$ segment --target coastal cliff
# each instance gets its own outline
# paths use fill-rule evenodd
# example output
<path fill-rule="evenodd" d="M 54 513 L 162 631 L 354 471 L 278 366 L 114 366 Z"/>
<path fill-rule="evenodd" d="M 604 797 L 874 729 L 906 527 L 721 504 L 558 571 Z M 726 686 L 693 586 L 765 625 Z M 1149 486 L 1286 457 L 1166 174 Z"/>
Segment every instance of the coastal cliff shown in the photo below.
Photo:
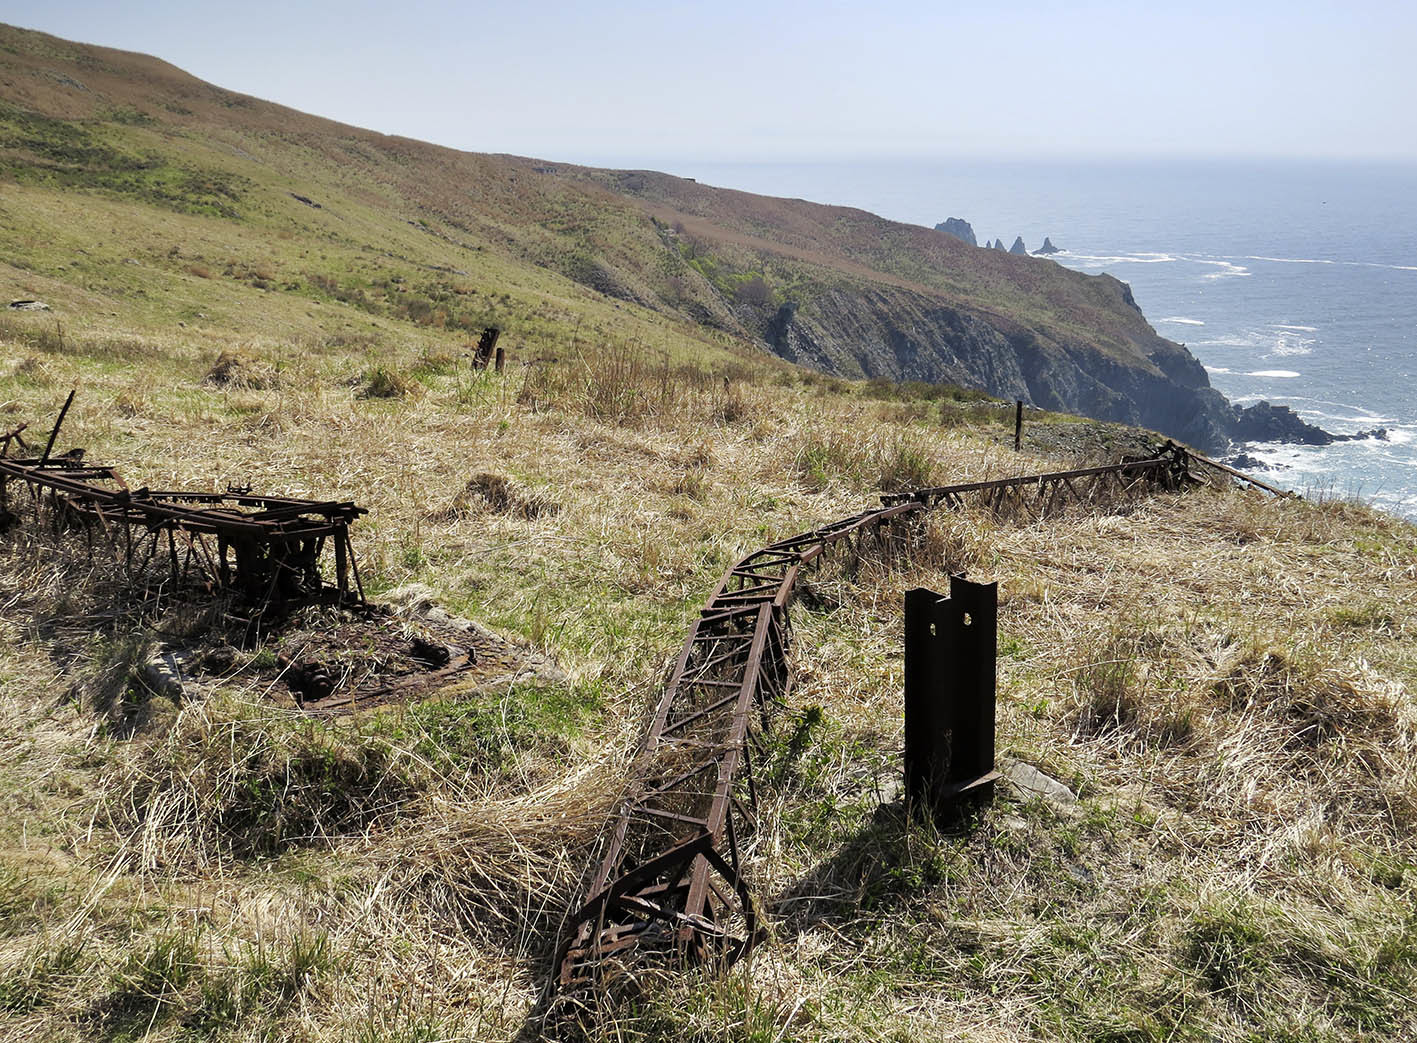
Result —
<path fill-rule="evenodd" d="M 762 335 L 776 353 L 791 361 L 843 376 L 956 383 L 1044 408 L 1150 427 L 1209 451 L 1221 451 L 1228 445 L 1231 409 L 1221 394 L 1209 386 L 1203 368 L 1183 349 L 1162 341 L 1144 365 L 1123 364 L 1085 342 L 1059 343 L 1021 325 L 985 319 L 915 292 L 886 288 L 860 292 L 833 290 L 814 298 L 808 306 L 783 305 L 764 326 Z"/>
<path fill-rule="evenodd" d="M 1211 452 L 1227 449 L 1235 413 L 1185 346 L 1161 337 L 1147 321 L 1127 285 L 1110 276 L 1079 273 L 1019 249 L 981 249 L 946 231 L 894 222 L 857 209 L 754 195 L 655 172 L 560 167 L 557 175 L 587 182 L 640 202 L 660 228 L 675 286 L 661 301 L 751 337 L 788 360 L 839 376 L 953 382 L 1054 410 L 1146 426 Z"/>

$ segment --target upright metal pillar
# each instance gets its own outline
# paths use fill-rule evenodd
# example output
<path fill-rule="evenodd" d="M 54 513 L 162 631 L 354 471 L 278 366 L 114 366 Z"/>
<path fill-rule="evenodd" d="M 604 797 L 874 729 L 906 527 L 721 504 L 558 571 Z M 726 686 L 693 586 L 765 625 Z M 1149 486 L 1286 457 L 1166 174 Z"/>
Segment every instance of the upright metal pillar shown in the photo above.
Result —
<path fill-rule="evenodd" d="M 929 809 L 937 817 L 957 812 L 962 802 L 990 799 L 998 773 L 994 770 L 997 627 L 997 583 L 973 583 L 960 576 L 951 576 L 949 597 L 920 587 L 905 593 L 905 774 L 907 799 L 913 807 Z"/>
<path fill-rule="evenodd" d="M 474 369 L 485 370 L 492 363 L 495 349 L 501 330 L 497 327 L 487 327 L 482 334 L 476 349 L 473 361 Z"/>

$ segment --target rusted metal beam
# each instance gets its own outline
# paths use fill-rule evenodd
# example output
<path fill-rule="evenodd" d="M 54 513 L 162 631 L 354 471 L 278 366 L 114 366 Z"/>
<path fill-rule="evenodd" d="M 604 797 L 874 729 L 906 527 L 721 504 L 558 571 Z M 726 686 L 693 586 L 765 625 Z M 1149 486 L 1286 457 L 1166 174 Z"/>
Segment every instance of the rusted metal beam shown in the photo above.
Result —
<path fill-rule="evenodd" d="M 619 808 L 585 906 L 570 919 L 558 962 L 558 984 L 563 987 L 589 984 L 624 964 L 633 950 L 689 961 L 737 958 L 758 940 L 759 919 L 740 868 L 741 839 L 752 824 L 757 799 L 751 761 L 771 704 L 784 699 L 790 686 L 788 605 L 803 567 L 822 559 L 828 546 L 841 545 L 923 509 L 914 501 L 865 512 L 752 552 L 726 571 L 690 631 L 643 742 L 636 774 L 646 783 Z M 667 846 L 681 855 L 667 860 L 655 853 Z"/>
<path fill-rule="evenodd" d="M 1220 462 L 1196 453 L 1190 453 L 1190 458 L 1197 462 L 1215 469 L 1222 473 L 1241 481 L 1249 485 L 1280 497 L 1289 497 L 1296 494 L 1278 488 L 1262 481 Z"/>

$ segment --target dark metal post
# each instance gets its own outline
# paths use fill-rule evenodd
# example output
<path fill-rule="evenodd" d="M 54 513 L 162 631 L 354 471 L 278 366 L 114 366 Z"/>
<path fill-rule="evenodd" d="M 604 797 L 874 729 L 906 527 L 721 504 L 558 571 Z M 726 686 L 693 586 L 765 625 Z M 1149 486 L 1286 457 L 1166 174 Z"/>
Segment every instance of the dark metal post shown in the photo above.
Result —
<path fill-rule="evenodd" d="M 1023 406 L 1024 404 L 1022 400 L 1016 400 L 1015 433 L 1014 444 L 1014 448 L 1017 453 L 1021 448 L 1021 439 L 1023 419 Z"/>
<path fill-rule="evenodd" d="M 484 370 L 492 363 L 494 350 L 500 334 L 500 327 L 486 327 L 481 336 L 476 351 L 473 364 L 475 369 Z"/>
<path fill-rule="evenodd" d="M 949 598 L 921 587 L 905 592 L 905 771 L 907 799 L 916 807 L 925 807 L 938 816 L 965 799 L 989 799 L 993 792 L 995 732 L 995 662 L 997 647 L 997 583 L 977 584 L 953 575 Z"/>
<path fill-rule="evenodd" d="M 70 391 L 66 400 L 60 411 L 49 437 L 44 451 L 39 461 L 41 465 L 45 464 L 48 460 L 56 440 L 57 436 L 75 396 L 76 389 Z"/>

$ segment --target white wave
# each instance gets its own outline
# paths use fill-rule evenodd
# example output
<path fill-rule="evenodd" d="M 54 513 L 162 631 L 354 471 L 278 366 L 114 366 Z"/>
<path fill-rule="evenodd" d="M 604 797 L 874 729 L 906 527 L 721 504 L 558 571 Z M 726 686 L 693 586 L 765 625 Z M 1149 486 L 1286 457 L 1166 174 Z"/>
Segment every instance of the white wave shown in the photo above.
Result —
<path fill-rule="evenodd" d="M 1169 323 L 1193 326 L 1205 326 L 1205 321 L 1184 317 L 1175 316 L 1162 318 L 1155 320 L 1160 323 Z"/>
<path fill-rule="evenodd" d="M 1270 328 L 1303 332 L 1317 332 L 1319 328 L 1310 326 L 1293 324 L 1273 323 Z"/>
<path fill-rule="evenodd" d="M 1325 422 L 1333 422 L 1357 425 L 1366 430 L 1374 426 L 1383 426 L 1392 424 L 1396 422 L 1395 418 L 1364 414 L 1352 415 L 1306 410 L 1306 414 Z"/>
<path fill-rule="evenodd" d="M 1105 255 L 1089 255 L 1070 253 L 1068 260 L 1083 262 L 1089 266 L 1095 266 L 1132 263 L 1139 264 L 1150 264 L 1174 262 L 1183 259 L 1174 255 L 1162 253 L 1144 253 Z"/>
<path fill-rule="evenodd" d="M 1329 406 L 1339 409 L 1352 410 L 1364 415 L 1365 421 L 1385 422 L 1382 418 L 1363 407 L 1343 402 L 1305 396 L 1292 396 L 1290 400 L 1300 402 Z"/>
<path fill-rule="evenodd" d="M 1253 333 L 1239 336 L 1225 336 L 1188 342 L 1192 348 L 1199 347 L 1262 347 L 1267 341 Z"/>
<path fill-rule="evenodd" d="M 1417 271 L 1417 266 L 1390 264 L 1375 262 L 1345 261 L 1330 259 L 1306 258 L 1288 258 L 1254 255 L 1241 255 L 1236 259 L 1288 264 L 1333 265 L 1340 266 L 1376 268 L 1380 269 L 1404 271 Z"/>
<path fill-rule="evenodd" d="M 1259 371 L 1251 371 L 1246 373 L 1247 376 L 1274 378 L 1282 378 L 1286 379 L 1299 377 L 1301 373 L 1291 370 L 1263 370 Z"/>
<path fill-rule="evenodd" d="M 1190 341 L 1190 348 L 1220 347 L 1257 349 L 1261 358 L 1307 355 L 1312 352 L 1316 338 L 1304 336 L 1297 332 L 1266 327 L 1261 329 L 1251 329 Z"/>
<path fill-rule="evenodd" d="M 1390 428 L 1388 431 L 1388 440 L 1391 444 L 1402 445 L 1408 445 L 1417 440 L 1417 429 L 1409 428 Z M 1416 460 L 1413 464 L 1417 464 Z"/>
<path fill-rule="evenodd" d="M 1277 263 L 1304 264 L 1335 265 L 1346 264 L 1358 262 L 1345 262 L 1328 259 L 1300 258 L 1286 258 L 1258 255 L 1241 255 L 1240 259 Z"/>
<path fill-rule="evenodd" d="M 1331 465 L 1324 457 L 1323 453 L 1311 447 L 1299 448 L 1287 443 L 1262 443 L 1253 446 L 1250 451 L 1258 458 L 1270 465 L 1282 467 L 1285 471 L 1304 473 L 1322 473 L 1331 469 Z M 1291 478 L 1284 483 L 1292 487 L 1294 483 Z"/>
<path fill-rule="evenodd" d="M 1292 339 L 1280 337 L 1272 350 L 1266 357 L 1275 357 L 1299 356 L 1311 354 L 1313 341 L 1309 339 L 1299 338 Z"/>
<path fill-rule="evenodd" d="M 1203 260 L 1197 259 L 1197 263 L 1215 266 L 1221 269 L 1203 276 L 1206 280 L 1217 280 L 1229 277 L 1247 277 L 1252 274 L 1247 267 L 1222 260 Z"/>
<path fill-rule="evenodd" d="M 1213 374 L 1229 374 L 1233 372 L 1231 369 L 1224 367 L 1219 367 L 1205 366 L 1206 372 Z"/>

